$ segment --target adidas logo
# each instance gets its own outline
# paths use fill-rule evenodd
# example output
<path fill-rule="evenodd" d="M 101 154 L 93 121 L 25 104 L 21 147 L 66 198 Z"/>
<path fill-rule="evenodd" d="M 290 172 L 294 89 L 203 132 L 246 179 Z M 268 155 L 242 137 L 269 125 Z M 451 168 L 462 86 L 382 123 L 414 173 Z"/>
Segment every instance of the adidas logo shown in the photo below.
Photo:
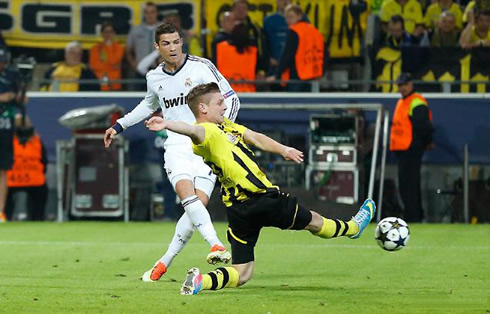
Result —
<path fill-rule="evenodd" d="M 158 91 L 162 91 L 163 89 L 163 88 L 160 84 Z"/>

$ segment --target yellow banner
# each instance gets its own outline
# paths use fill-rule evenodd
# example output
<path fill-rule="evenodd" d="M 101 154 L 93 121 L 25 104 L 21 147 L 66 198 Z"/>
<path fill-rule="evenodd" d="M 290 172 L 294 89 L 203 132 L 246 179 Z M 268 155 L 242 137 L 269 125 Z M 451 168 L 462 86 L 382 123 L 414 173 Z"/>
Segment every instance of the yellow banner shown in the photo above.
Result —
<path fill-rule="evenodd" d="M 3 35 L 9 46 L 44 48 L 64 48 L 67 43 L 74 40 L 80 41 L 86 50 L 100 40 L 99 31 L 101 24 L 105 21 L 111 21 L 115 26 L 120 41 L 124 42 L 127 34 L 132 26 L 141 24 L 143 17 L 143 7 L 147 1 L 109 0 L 18 0 L 0 3 L 0 17 Z M 162 17 L 170 13 L 177 13 L 181 16 L 183 29 L 190 30 L 196 34 L 200 34 L 201 16 L 201 9 L 200 0 L 168 0 L 163 3 L 158 1 L 155 2 Z"/>
<path fill-rule="evenodd" d="M 355 1 L 349 0 L 298 0 L 292 2 L 300 5 L 311 23 L 322 32 L 325 40 L 329 43 L 328 48 L 330 57 L 335 58 L 356 57 L 360 56 L 361 39 L 365 32 L 369 10 L 369 0 L 366 1 L 366 11 L 354 18 L 349 9 L 349 4 Z M 210 46 L 213 38 L 219 29 L 219 18 L 222 13 L 230 10 L 232 1 L 228 0 L 215 0 L 211 1 L 206 1 L 205 7 L 207 27 L 210 33 L 207 38 L 208 51 L 210 51 Z M 262 27 L 265 16 L 276 13 L 276 0 L 249 0 L 249 15 L 253 22 Z"/>

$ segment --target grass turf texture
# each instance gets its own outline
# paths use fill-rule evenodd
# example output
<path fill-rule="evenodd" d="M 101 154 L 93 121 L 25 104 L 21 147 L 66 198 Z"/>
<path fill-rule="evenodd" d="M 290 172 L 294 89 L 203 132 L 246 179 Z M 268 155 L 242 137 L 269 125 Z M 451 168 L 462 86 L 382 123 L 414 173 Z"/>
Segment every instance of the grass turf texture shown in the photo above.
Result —
<path fill-rule="evenodd" d="M 179 290 L 187 269 L 192 266 L 200 267 L 201 271 L 208 271 L 215 268 L 205 263 L 208 246 L 197 233 L 181 254 L 175 260 L 168 273 L 157 283 L 144 283 L 138 278 L 162 255 L 174 232 L 174 223 L 128 223 L 71 222 L 62 224 L 50 223 L 8 223 L 0 225 L 0 311 L 9 313 L 102 312 L 132 313 L 136 312 L 183 313 L 219 312 L 226 313 L 300 313 L 339 312 L 360 313 L 449 312 L 490 312 L 489 298 L 490 294 L 490 225 L 411 225 L 411 239 L 408 247 L 398 252 L 387 252 L 378 247 L 373 238 L 375 224 L 371 224 L 359 240 L 351 240 L 346 238 L 326 240 L 312 236 L 307 232 L 282 231 L 274 229 L 263 230 L 256 249 L 256 265 L 254 278 L 241 288 L 205 292 L 195 296 L 180 296 Z M 219 222 L 216 228 L 224 241 L 225 224 Z"/>

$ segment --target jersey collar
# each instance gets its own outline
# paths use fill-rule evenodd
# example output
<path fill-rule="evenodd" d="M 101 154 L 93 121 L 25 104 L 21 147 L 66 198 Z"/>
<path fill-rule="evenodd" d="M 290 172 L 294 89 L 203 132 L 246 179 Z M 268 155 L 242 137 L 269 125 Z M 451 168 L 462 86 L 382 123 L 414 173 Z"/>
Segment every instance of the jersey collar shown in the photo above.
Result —
<path fill-rule="evenodd" d="M 184 66 L 186 64 L 189 54 L 186 54 L 185 59 L 181 66 L 174 72 L 169 72 L 165 70 L 165 64 L 163 64 L 162 69 L 162 71 L 166 74 L 171 76 L 175 76 Z"/>

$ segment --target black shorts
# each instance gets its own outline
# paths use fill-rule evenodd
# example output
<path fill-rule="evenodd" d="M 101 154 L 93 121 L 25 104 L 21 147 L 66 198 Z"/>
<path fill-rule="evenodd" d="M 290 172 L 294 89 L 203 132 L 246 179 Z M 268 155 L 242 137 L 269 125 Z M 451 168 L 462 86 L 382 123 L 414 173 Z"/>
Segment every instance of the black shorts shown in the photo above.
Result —
<path fill-rule="evenodd" d="M 0 131 L 0 170 L 9 170 L 12 168 L 14 160 L 13 155 L 13 132 L 4 132 Z"/>
<path fill-rule="evenodd" d="M 311 222 L 312 216 L 311 212 L 298 204 L 296 198 L 287 194 L 279 192 L 274 192 L 256 196 L 242 203 L 235 203 L 226 209 L 229 223 L 229 227 L 227 235 L 232 249 L 233 264 L 240 264 L 249 262 L 254 260 L 254 248 L 262 227 L 276 227 L 285 230 L 302 230 Z"/>

